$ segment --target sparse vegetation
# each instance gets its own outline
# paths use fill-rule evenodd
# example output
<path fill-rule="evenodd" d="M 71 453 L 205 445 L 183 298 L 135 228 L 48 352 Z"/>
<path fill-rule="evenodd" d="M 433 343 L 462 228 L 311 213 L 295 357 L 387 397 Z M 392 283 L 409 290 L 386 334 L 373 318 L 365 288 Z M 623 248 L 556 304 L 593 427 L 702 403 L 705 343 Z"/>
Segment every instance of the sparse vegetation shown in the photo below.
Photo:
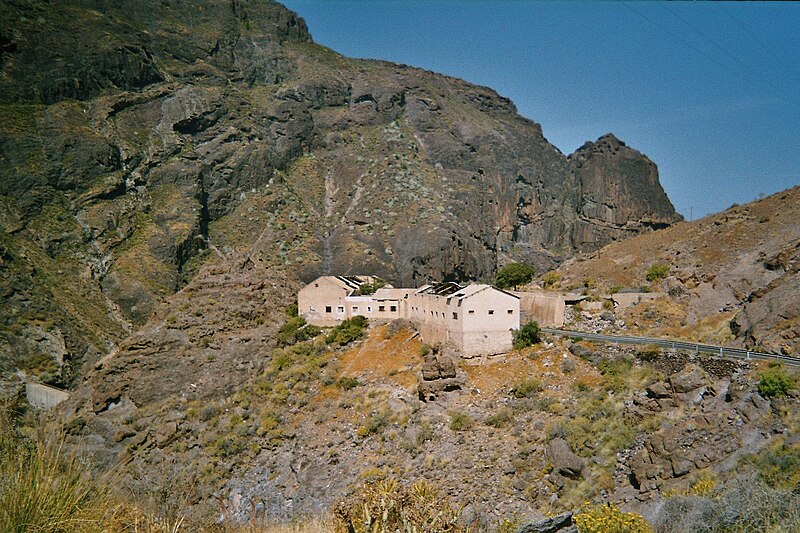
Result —
<path fill-rule="evenodd" d="M 556 271 L 549 271 L 543 275 L 542 280 L 543 286 L 546 288 L 554 287 L 561 279 L 561 275 Z"/>
<path fill-rule="evenodd" d="M 423 481 L 419 481 L 409 486 L 404 485 L 395 479 L 391 478 L 363 486 L 360 492 L 351 499 L 339 503 L 335 508 L 336 532 L 365 533 L 399 531 L 408 532 L 419 531 L 454 532 L 467 531 L 459 522 L 460 509 L 454 507 L 431 485 Z"/>
<path fill-rule="evenodd" d="M 588 503 L 572 518 L 580 533 L 648 533 L 652 531 L 646 520 L 641 515 L 622 511 L 612 504 L 600 504 L 592 505 Z"/>
<path fill-rule="evenodd" d="M 302 341 L 314 338 L 320 334 L 321 330 L 317 327 L 306 323 L 304 318 L 296 315 L 289 317 L 284 325 L 280 329 L 276 337 L 277 346 L 289 346 Z"/>
<path fill-rule="evenodd" d="M 366 317 L 359 315 L 343 321 L 342 323 L 331 329 L 326 338 L 327 343 L 343 346 L 362 337 L 366 330 L 368 322 Z"/>
<path fill-rule="evenodd" d="M 645 277 L 648 282 L 653 282 L 666 277 L 669 273 L 670 268 L 668 264 L 662 262 L 658 262 L 651 265 L 647 271 Z"/>
<path fill-rule="evenodd" d="M 525 263 L 511 263 L 499 269 L 495 281 L 495 286 L 500 289 L 516 288 L 521 285 L 529 283 L 532 279 L 536 272 L 534 267 Z"/>
<path fill-rule="evenodd" d="M 379 289 L 386 286 L 387 282 L 381 278 L 377 278 L 371 283 L 366 283 L 362 284 L 354 294 L 357 295 L 370 295 L 375 293 Z"/>
<path fill-rule="evenodd" d="M 463 431 L 468 429 L 473 426 L 473 421 L 471 417 L 465 413 L 458 411 L 450 411 L 449 415 L 451 419 L 449 428 L 454 431 Z"/>
<path fill-rule="evenodd" d="M 769 368 L 763 373 L 757 386 L 758 391 L 764 398 L 770 398 L 784 396 L 794 387 L 794 380 L 792 376 L 788 374 L 782 366 L 778 365 L 774 365 Z"/>
<path fill-rule="evenodd" d="M 512 396 L 519 399 L 524 398 L 531 398 L 543 390 L 543 386 L 541 382 L 534 378 L 526 378 L 516 383 L 510 391 Z"/>
<path fill-rule="evenodd" d="M 539 324 L 535 321 L 530 321 L 522 326 L 517 330 L 513 331 L 513 347 L 518 350 L 537 344 L 541 341 L 541 334 Z"/>

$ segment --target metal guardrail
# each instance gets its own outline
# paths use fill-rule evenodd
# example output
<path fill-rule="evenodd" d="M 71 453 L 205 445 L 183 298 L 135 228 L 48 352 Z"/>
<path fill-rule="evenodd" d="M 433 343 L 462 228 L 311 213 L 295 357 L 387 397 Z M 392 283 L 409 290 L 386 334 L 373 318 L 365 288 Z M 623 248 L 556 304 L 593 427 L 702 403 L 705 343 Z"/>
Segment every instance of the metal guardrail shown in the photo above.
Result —
<path fill-rule="evenodd" d="M 696 343 L 686 341 L 649 337 L 626 336 L 610 335 L 551 328 L 541 328 L 541 332 L 555 335 L 573 337 L 589 340 L 627 344 L 652 344 L 667 348 L 691 350 L 696 352 L 743 360 L 754 360 L 777 361 L 790 366 L 800 367 L 800 358 L 789 357 L 781 354 L 759 352 L 727 347 Z"/>

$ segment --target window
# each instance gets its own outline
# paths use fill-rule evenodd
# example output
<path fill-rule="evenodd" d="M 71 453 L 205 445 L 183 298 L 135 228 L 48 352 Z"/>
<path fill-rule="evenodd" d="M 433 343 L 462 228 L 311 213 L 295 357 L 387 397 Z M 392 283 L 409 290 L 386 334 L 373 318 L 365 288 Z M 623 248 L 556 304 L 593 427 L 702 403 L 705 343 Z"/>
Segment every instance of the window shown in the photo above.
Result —
<path fill-rule="evenodd" d="M 338 305 L 337 310 L 339 313 L 343 313 L 344 312 L 344 308 L 343 306 L 339 306 Z"/>
<path fill-rule="evenodd" d="M 507 310 L 507 314 L 511 315 L 512 313 L 513 315 L 513 311 L 514 310 L 511 309 Z"/>
<path fill-rule="evenodd" d="M 389 307 L 391 312 L 396 312 L 397 310 L 397 306 L 393 305 Z"/>
<path fill-rule="evenodd" d="M 458 318 L 458 314 L 457 312 L 453 312 L 452 314 L 452 318 L 455 320 L 459 319 Z"/>
<path fill-rule="evenodd" d="M 372 308 L 373 307 L 369 306 L 368 305 L 367 310 L 370 314 L 372 312 Z"/>
<path fill-rule="evenodd" d="M 494 313 L 494 310 L 490 310 L 492 309 L 488 310 L 488 314 L 491 315 L 495 314 Z"/>
<path fill-rule="evenodd" d="M 358 311 L 358 306 L 352 306 L 352 311 L 353 313 L 357 313 Z"/>
<path fill-rule="evenodd" d="M 471 309 L 469 311 L 468 309 L 468 314 L 473 315 L 475 314 L 475 310 Z"/>
<path fill-rule="evenodd" d="M 330 306 L 325 306 L 325 312 L 327 313 L 331 313 L 332 311 L 332 307 Z"/>
<path fill-rule="evenodd" d="M 385 310 L 385 306 L 381 305 L 378 307 L 378 311 L 380 312 L 384 312 Z"/>

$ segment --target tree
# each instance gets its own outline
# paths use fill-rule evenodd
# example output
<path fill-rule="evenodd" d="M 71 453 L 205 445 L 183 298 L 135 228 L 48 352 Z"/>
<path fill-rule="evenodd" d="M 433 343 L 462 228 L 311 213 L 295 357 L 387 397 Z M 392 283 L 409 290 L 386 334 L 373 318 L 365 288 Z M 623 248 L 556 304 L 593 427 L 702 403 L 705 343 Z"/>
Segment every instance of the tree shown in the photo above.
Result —
<path fill-rule="evenodd" d="M 506 289 L 512 287 L 516 289 L 519 285 L 525 284 L 531 281 L 536 272 L 533 266 L 525 263 L 511 263 L 499 269 L 497 275 L 495 283 L 496 287 L 500 289 Z"/>

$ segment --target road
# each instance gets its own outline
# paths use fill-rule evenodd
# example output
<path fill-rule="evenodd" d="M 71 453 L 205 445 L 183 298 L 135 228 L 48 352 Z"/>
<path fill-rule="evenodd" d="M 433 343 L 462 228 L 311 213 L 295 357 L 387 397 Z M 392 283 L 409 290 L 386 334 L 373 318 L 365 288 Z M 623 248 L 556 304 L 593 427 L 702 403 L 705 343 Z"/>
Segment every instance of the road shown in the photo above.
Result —
<path fill-rule="evenodd" d="M 794 358 L 779 354 L 750 351 L 742 349 L 695 343 L 686 341 L 640 336 L 625 336 L 600 334 L 552 328 L 541 328 L 542 332 L 547 334 L 579 338 L 584 340 L 630 344 L 647 345 L 651 344 L 666 348 L 690 350 L 696 352 L 743 360 L 754 360 L 777 361 L 789 366 L 800 367 L 800 358 Z"/>

